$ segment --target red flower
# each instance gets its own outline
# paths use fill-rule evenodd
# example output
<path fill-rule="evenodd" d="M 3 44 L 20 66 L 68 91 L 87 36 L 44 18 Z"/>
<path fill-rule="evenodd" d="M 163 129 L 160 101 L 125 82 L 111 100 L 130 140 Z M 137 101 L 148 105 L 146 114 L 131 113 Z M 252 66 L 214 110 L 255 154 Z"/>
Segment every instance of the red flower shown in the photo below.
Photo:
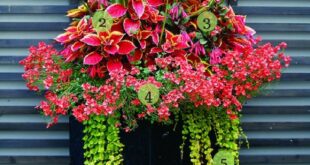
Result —
<path fill-rule="evenodd" d="M 166 42 L 162 45 L 162 49 L 166 52 L 168 53 L 172 53 L 176 50 L 181 50 L 189 47 L 188 43 L 186 42 L 184 42 L 184 38 L 180 35 L 175 35 L 171 32 L 167 30 L 165 31 L 166 33 Z"/>
<path fill-rule="evenodd" d="M 74 42 L 71 46 L 72 51 L 76 51 L 78 49 L 83 46 L 78 40 L 84 36 L 84 34 L 90 33 L 93 32 L 93 29 L 91 25 L 91 21 L 89 18 L 89 20 L 85 17 L 79 21 L 79 22 L 77 26 L 71 26 L 67 28 L 65 33 L 58 35 L 55 39 L 56 41 L 61 43 L 63 44 L 68 43 L 72 41 L 76 41 L 77 43 Z"/>
<path fill-rule="evenodd" d="M 120 54 L 128 54 L 133 51 L 136 47 L 135 46 L 131 41 L 127 40 L 122 40 L 122 39 L 124 35 L 123 33 L 116 31 L 114 31 L 110 32 L 106 31 L 104 32 L 100 32 L 98 35 L 94 34 L 89 34 L 80 40 L 90 46 L 99 46 L 103 45 L 103 48 L 105 52 L 111 55 L 113 55 L 117 53 Z"/>

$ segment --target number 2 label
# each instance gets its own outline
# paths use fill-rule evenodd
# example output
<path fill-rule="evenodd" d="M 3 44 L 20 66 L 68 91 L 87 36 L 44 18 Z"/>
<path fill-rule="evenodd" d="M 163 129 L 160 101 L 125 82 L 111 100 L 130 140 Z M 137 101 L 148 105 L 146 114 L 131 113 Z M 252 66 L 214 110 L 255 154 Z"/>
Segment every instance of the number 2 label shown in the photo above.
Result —
<path fill-rule="evenodd" d="M 93 16 L 92 20 L 92 24 L 94 28 L 97 32 L 109 31 L 111 28 L 113 24 L 113 18 L 105 11 L 103 11 L 99 10 L 98 12 L 97 10 Z"/>

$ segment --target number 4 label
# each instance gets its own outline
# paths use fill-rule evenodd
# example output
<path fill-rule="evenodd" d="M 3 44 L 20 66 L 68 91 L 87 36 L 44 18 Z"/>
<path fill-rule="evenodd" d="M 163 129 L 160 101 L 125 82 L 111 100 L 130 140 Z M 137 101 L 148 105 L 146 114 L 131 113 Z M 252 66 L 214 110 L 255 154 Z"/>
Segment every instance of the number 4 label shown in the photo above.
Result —
<path fill-rule="evenodd" d="M 234 165 L 234 157 L 232 152 L 230 151 L 224 150 L 222 150 L 218 152 L 214 157 L 213 162 L 214 160 L 214 165 Z"/>
<path fill-rule="evenodd" d="M 149 84 L 142 85 L 139 90 L 138 93 L 138 97 L 142 104 L 147 105 L 152 105 L 158 102 L 159 98 L 159 90 L 154 84 L 148 83 Z"/>

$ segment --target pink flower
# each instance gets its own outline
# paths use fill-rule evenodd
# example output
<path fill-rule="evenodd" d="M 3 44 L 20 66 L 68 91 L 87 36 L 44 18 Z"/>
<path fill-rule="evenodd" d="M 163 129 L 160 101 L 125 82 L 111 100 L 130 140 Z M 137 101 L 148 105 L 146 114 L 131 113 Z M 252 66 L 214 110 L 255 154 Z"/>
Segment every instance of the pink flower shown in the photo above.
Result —
<path fill-rule="evenodd" d="M 157 108 L 158 115 L 161 121 L 162 120 L 168 120 L 168 119 L 170 115 L 169 109 L 167 105 L 162 103 L 161 103 L 158 109 Z"/>
<path fill-rule="evenodd" d="M 193 44 L 190 50 L 191 52 L 192 53 L 196 56 L 205 55 L 206 54 L 204 46 L 201 44 L 200 43 L 198 40 L 195 44 Z"/>
<path fill-rule="evenodd" d="M 45 89 L 49 89 L 53 84 L 53 77 L 52 76 L 48 76 L 43 82 L 45 86 Z"/>
<path fill-rule="evenodd" d="M 169 13 L 172 19 L 172 20 L 176 22 L 181 20 L 189 16 L 187 14 L 184 10 L 181 4 L 182 3 L 175 3 L 170 10 Z"/>
<path fill-rule="evenodd" d="M 221 62 L 221 57 L 223 53 L 221 49 L 219 48 L 215 48 L 215 50 L 214 48 L 210 54 L 210 64 L 213 65 L 217 64 Z"/>
<path fill-rule="evenodd" d="M 135 99 L 131 101 L 131 105 L 132 104 L 136 106 L 140 105 L 142 103 L 138 100 L 140 99 Z"/>

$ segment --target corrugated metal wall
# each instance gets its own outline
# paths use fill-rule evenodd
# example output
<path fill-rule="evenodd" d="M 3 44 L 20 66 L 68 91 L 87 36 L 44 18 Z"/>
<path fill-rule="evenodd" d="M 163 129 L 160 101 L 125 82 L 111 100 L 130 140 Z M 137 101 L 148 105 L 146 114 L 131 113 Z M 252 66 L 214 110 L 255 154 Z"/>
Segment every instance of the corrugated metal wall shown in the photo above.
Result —
<path fill-rule="evenodd" d="M 17 62 L 28 54 L 28 46 L 42 40 L 49 42 L 68 25 L 69 19 L 65 17 L 65 12 L 69 9 L 73 2 L 69 0 L 0 0 L 0 164 L 17 164 L 42 165 L 69 164 L 69 155 L 68 142 L 69 138 L 68 129 L 68 119 L 65 118 L 61 119 L 60 124 L 50 129 L 46 129 L 46 120 L 33 108 L 42 98 L 27 90 L 21 77 L 23 69 Z"/>
<path fill-rule="evenodd" d="M 310 58 L 310 0 L 239 0 L 238 5 L 235 7 L 238 13 L 248 15 L 248 23 L 257 30 L 259 35 L 266 39 L 275 43 L 284 40 L 288 42 L 289 46 L 287 53 L 293 57 L 292 66 L 286 70 L 281 81 L 270 86 L 263 95 L 248 102 L 244 111 L 243 125 L 251 144 L 251 149 L 241 149 L 241 165 L 265 165 L 269 164 L 294 165 L 310 165 Z M 65 11 L 71 6 L 72 0 L 0 0 L 0 7 L 0 164 L 27 164 L 31 165 L 42 164 L 68 164 L 69 160 L 68 137 L 68 120 L 64 118 L 59 124 L 50 129 L 45 129 L 46 119 L 42 118 L 32 107 L 42 99 L 27 90 L 20 76 L 23 69 L 18 65 L 18 61 L 27 55 L 27 47 L 32 44 L 36 44 L 39 40 L 45 40 L 49 42 L 68 25 L 68 20 L 64 15 Z"/>
<path fill-rule="evenodd" d="M 280 41 L 286 41 L 289 45 L 287 53 L 293 57 L 292 65 L 284 71 L 283 77 L 281 81 L 269 86 L 267 90 L 259 97 L 249 101 L 244 110 L 243 127 L 246 131 L 251 145 L 250 149 L 242 149 L 241 154 L 241 165 L 266 165 L 270 164 L 293 165 L 310 165 L 310 64 L 310 0 L 239 0 L 238 5 L 234 7 L 238 13 L 247 15 L 248 24 L 257 30 L 258 34 L 266 40 L 276 43 Z"/>

